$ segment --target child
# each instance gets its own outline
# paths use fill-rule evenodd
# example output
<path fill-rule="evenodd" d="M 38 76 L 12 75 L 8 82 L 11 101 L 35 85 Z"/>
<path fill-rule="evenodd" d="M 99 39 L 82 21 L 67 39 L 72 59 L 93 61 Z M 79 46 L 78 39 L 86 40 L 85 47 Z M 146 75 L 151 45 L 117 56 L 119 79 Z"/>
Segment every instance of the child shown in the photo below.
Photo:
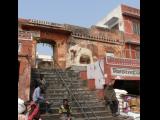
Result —
<path fill-rule="evenodd" d="M 70 105 L 68 105 L 68 100 L 67 99 L 63 99 L 63 105 L 60 106 L 59 111 L 60 116 L 61 115 L 60 119 L 63 120 L 71 120 L 71 111 L 72 113 Z"/>

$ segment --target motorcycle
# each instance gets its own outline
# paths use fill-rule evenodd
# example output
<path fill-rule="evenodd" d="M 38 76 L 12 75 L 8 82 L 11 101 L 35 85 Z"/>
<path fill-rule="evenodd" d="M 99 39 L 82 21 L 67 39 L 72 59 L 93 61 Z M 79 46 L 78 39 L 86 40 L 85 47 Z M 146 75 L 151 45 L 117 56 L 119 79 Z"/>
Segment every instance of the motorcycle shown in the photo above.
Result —
<path fill-rule="evenodd" d="M 40 112 L 38 104 L 34 103 L 36 102 L 31 101 L 30 103 L 26 104 L 27 112 L 28 120 L 41 120 L 40 116 Z"/>

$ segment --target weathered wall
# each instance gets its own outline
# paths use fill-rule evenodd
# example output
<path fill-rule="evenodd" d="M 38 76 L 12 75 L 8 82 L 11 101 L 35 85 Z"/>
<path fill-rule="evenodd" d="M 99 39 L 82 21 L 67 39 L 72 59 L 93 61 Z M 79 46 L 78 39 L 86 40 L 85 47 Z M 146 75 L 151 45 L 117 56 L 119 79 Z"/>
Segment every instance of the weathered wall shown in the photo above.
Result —
<path fill-rule="evenodd" d="M 115 56 L 119 57 L 121 56 L 121 52 L 123 48 L 121 45 L 117 45 L 104 43 L 92 41 L 83 40 L 79 39 L 75 39 L 76 43 L 77 44 L 69 48 L 69 52 L 67 62 L 71 64 L 72 64 L 76 65 L 74 64 L 80 65 L 79 60 L 80 56 L 84 54 L 89 56 L 91 59 L 91 63 L 92 63 L 100 58 L 105 57 L 106 53 L 108 52 L 112 52 L 116 55 Z M 74 53 L 70 51 L 75 51 L 75 55 L 72 54 Z"/>
<path fill-rule="evenodd" d="M 18 82 L 19 80 L 18 85 L 18 97 L 20 97 L 20 98 L 25 100 L 29 100 L 30 92 L 30 79 L 31 75 L 30 77 L 31 69 L 31 63 L 32 47 L 32 43 L 31 39 L 24 39 L 25 37 L 23 39 L 19 39 L 19 41 L 17 42 L 21 43 L 20 52 L 19 50 L 18 59 L 19 63 L 20 61 L 19 70 L 19 78 Z"/>
<path fill-rule="evenodd" d="M 69 26 L 73 33 L 69 40 L 70 40 L 72 44 L 68 46 L 67 62 L 66 60 L 67 66 L 74 65 L 82 66 L 87 64 L 80 64 L 79 62 L 80 56 L 84 55 L 88 55 L 92 63 L 100 58 L 106 57 L 105 56 L 107 52 L 112 52 L 116 55 L 115 56 L 119 57 L 122 55 L 123 43 L 122 45 L 123 38 L 122 33 L 114 31 L 115 32 L 111 31 L 113 32 L 100 28 L 98 28 L 94 26 L 91 27 L 93 28 L 87 29 L 89 28 L 84 28 L 76 26 Z"/>
<path fill-rule="evenodd" d="M 19 58 L 20 64 L 19 76 L 18 91 L 18 97 L 24 100 L 29 100 L 30 94 L 30 81 L 31 75 L 30 77 L 31 73 L 31 65 L 26 58 Z"/>

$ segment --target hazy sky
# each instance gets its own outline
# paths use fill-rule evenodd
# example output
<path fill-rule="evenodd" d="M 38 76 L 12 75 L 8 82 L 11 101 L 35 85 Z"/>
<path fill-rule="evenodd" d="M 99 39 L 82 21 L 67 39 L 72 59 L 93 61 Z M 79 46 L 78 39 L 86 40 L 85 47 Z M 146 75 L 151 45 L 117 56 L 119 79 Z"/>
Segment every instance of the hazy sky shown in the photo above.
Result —
<path fill-rule="evenodd" d="M 90 26 L 95 24 L 100 20 L 103 18 L 111 11 L 116 7 L 121 4 L 124 4 L 138 8 L 140 8 L 140 0 L 18 0 L 18 14 L 19 18 L 34 19 L 44 20 L 47 21 L 52 22 L 59 23 L 63 24 L 64 23 L 76 25 L 86 27 L 90 27 Z M 43 49 L 42 48 L 44 47 L 40 46 L 39 48 L 39 52 L 43 54 L 51 54 L 47 48 Z"/>

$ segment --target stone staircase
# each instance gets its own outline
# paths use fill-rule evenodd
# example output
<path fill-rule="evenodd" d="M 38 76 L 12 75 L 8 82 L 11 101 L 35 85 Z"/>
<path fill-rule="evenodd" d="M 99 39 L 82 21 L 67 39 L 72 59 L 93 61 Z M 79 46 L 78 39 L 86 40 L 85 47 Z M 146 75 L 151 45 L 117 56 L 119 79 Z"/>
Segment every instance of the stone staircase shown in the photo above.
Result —
<path fill-rule="evenodd" d="M 38 74 L 44 74 L 44 77 L 47 82 L 48 86 L 46 90 L 45 96 L 48 101 L 52 102 L 51 109 L 52 114 L 45 114 L 41 115 L 43 120 L 59 120 L 58 107 L 62 104 L 62 100 L 66 97 L 69 101 L 70 106 L 71 104 L 73 115 L 76 119 L 77 120 L 118 120 L 122 119 L 123 120 L 125 118 L 116 117 L 112 117 L 112 116 L 109 110 L 105 107 L 104 100 L 98 100 L 96 97 L 96 91 L 91 91 L 84 87 L 82 80 L 80 80 L 78 73 L 77 73 L 72 70 L 63 71 L 59 69 L 46 70 L 42 69 L 32 69 L 32 81 L 38 78 Z M 75 100 L 69 93 L 68 90 L 67 92 L 67 87 L 70 88 L 69 89 L 76 98 L 76 99 L 81 106 L 79 106 Z M 89 118 L 85 117 L 85 116 L 82 111 L 82 107 L 83 109 L 88 117 Z M 66 82 L 64 86 L 64 82 L 60 79 L 62 79 Z M 96 119 L 95 114 L 98 118 L 99 119 Z M 68 74 L 68 78 L 67 76 Z"/>

